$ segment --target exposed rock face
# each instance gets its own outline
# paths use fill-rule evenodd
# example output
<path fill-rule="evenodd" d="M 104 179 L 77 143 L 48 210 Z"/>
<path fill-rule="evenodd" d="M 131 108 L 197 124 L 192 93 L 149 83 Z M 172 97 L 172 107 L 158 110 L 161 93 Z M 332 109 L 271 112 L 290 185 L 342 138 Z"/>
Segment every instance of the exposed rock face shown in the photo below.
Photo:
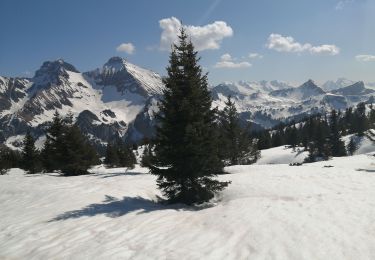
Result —
<path fill-rule="evenodd" d="M 125 131 L 127 126 L 125 122 L 120 121 L 120 122 L 115 121 L 111 123 L 107 124 L 101 122 L 97 116 L 88 110 L 84 110 L 79 114 L 77 118 L 76 123 L 84 133 L 88 134 L 95 138 L 100 140 L 111 141 L 120 136 L 122 131 Z"/>
<path fill-rule="evenodd" d="M 25 90 L 29 84 L 29 79 L 15 78 L 0 77 L 0 112 L 11 109 L 12 103 L 16 103 L 26 96 Z"/>
<path fill-rule="evenodd" d="M 158 96 L 149 99 L 141 113 L 140 112 L 130 126 L 127 136 L 127 141 L 135 140 L 139 140 L 141 138 L 147 138 L 149 139 L 155 137 L 155 123 L 156 125 L 155 115 L 158 111 L 158 100 L 162 97 Z"/>

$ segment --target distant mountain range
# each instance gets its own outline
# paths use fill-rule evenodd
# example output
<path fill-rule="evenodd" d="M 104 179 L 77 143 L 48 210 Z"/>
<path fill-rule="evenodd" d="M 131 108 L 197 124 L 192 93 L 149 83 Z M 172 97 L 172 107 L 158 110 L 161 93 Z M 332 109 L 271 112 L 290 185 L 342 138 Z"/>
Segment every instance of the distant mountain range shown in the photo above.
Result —
<path fill-rule="evenodd" d="M 330 91 L 325 90 L 321 87 L 317 86 L 311 79 L 297 87 L 284 82 L 274 81 L 267 82 L 263 81 L 259 82 L 245 82 L 241 81 L 236 83 L 230 82 L 220 84 L 212 88 L 214 101 L 214 105 L 223 108 L 225 100 L 229 94 L 235 99 L 237 107 L 243 118 L 252 121 L 255 126 L 268 128 L 274 126 L 282 121 L 286 121 L 297 120 L 308 115 L 319 113 L 324 113 L 333 109 L 342 110 L 354 106 L 360 102 L 373 102 L 375 94 L 375 90 L 371 85 L 367 86 L 361 81 L 353 83 L 347 80 L 340 79 L 335 86 L 328 82 L 324 83 L 325 88 L 330 87 Z M 341 87 L 344 81 L 352 85 Z"/>
<path fill-rule="evenodd" d="M 163 86 L 161 75 L 130 63 L 123 58 L 113 57 L 106 62 L 103 67 L 95 70 L 81 73 L 72 65 L 62 60 L 44 62 L 41 67 L 32 78 L 22 78 L 0 77 L 0 142 L 4 142 L 9 146 L 15 148 L 19 146 L 23 136 L 29 128 L 40 139 L 36 142 L 42 144 L 45 131 L 56 109 L 62 116 L 71 112 L 83 132 L 98 146 L 102 146 L 117 137 L 129 142 L 136 142 L 146 137 L 152 137 L 154 133 L 154 115 L 157 110 L 157 102 L 161 97 Z M 320 87 L 310 80 L 300 86 L 281 81 L 237 82 L 225 82 L 211 88 L 214 105 L 222 109 L 228 95 L 233 97 L 243 120 L 253 122 L 253 128 L 264 128 L 271 127 L 281 122 L 300 118 L 309 114 L 328 111 L 332 109 L 343 109 L 355 105 L 359 102 L 371 102 L 375 95 L 375 84 L 339 79 L 335 82 L 329 80 Z"/>

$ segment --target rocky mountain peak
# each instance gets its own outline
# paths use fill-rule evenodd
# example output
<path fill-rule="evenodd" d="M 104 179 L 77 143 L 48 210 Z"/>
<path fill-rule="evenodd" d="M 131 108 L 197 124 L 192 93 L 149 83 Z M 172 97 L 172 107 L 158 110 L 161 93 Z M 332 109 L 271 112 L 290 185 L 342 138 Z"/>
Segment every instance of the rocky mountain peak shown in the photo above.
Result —
<path fill-rule="evenodd" d="M 323 94 L 326 92 L 321 89 L 321 88 L 317 86 L 313 80 L 309 79 L 308 81 L 304 83 L 299 87 L 297 87 L 301 90 L 310 92 L 310 91 L 314 92 L 311 94 L 320 95 L 318 94 Z"/>
<path fill-rule="evenodd" d="M 359 81 L 349 86 L 332 91 L 332 93 L 343 95 L 348 95 L 352 96 L 359 95 L 365 95 L 370 94 L 375 92 L 374 90 L 366 88 L 364 83 L 363 81 Z"/>
<path fill-rule="evenodd" d="M 126 63 L 127 63 L 125 59 L 117 56 L 110 58 L 104 65 L 102 69 L 102 73 L 105 74 L 114 74 L 121 71 L 126 70 Z"/>
<path fill-rule="evenodd" d="M 34 78 L 37 77 L 43 76 L 45 74 L 62 74 L 67 71 L 69 71 L 79 73 L 79 72 L 74 66 L 69 63 L 66 62 L 62 59 L 57 59 L 59 60 L 51 61 L 47 61 L 43 63 L 39 70 L 36 71 Z"/>
<path fill-rule="evenodd" d="M 71 64 L 66 62 L 62 59 L 60 59 L 53 61 L 48 61 L 44 62 L 40 68 L 35 72 L 35 76 L 32 80 L 34 83 L 34 90 L 36 86 L 38 88 L 42 87 L 61 84 L 63 79 L 68 79 L 69 75 L 67 71 L 78 73 L 80 72 Z"/>

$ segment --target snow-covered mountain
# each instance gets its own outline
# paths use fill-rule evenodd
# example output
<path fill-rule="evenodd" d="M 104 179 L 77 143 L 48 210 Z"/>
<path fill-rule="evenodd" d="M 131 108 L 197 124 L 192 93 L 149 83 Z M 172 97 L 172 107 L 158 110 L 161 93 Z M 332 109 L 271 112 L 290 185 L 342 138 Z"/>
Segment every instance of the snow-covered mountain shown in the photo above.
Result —
<path fill-rule="evenodd" d="M 237 108 L 243 118 L 254 123 L 256 126 L 271 127 L 281 122 L 295 119 L 299 119 L 310 114 L 323 113 L 332 109 L 342 110 L 348 107 L 353 106 L 360 102 L 368 102 L 375 94 L 374 90 L 366 87 L 363 82 L 358 82 L 329 92 L 316 85 L 313 80 L 309 80 L 298 87 L 286 83 L 280 84 L 275 84 L 269 81 L 266 85 L 271 85 L 273 88 L 263 88 L 264 84 L 247 83 L 241 82 L 235 83 L 227 82 L 220 84 L 212 89 L 214 101 L 214 105 L 220 108 L 224 107 L 227 96 L 232 96 L 236 102 Z"/>
<path fill-rule="evenodd" d="M 287 98 L 297 100 L 303 100 L 318 96 L 323 94 L 326 93 L 311 80 L 309 80 L 300 86 L 296 88 L 290 88 L 278 90 L 273 91 L 269 93 L 271 96 Z"/>
<path fill-rule="evenodd" d="M 345 87 L 349 86 L 355 83 L 356 82 L 342 77 L 340 78 L 339 78 L 335 81 L 330 80 L 326 82 L 321 86 L 323 90 L 328 91 L 328 92 L 334 90 Z"/>
<path fill-rule="evenodd" d="M 45 62 L 36 72 L 34 77 L 29 79 L 0 77 L 0 114 L 1 138 L 3 142 L 11 136 L 24 134 L 29 128 L 37 135 L 43 135 L 46 125 L 51 119 L 56 110 L 62 115 L 72 112 L 82 130 L 98 143 L 106 142 L 117 136 L 134 140 L 144 137 L 143 129 L 137 129 L 137 125 L 133 125 L 138 115 L 146 113 L 161 93 L 163 86 L 161 78 L 158 74 L 134 65 L 119 57 L 113 57 L 101 68 L 89 72 L 81 73 L 72 65 L 62 60 Z M 128 131 L 131 127 L 132 131 Z"/>
<path fill-rule="evenodd" d="M 44 62 L 33 78 L 18 78 L 0 77 L 0 142 L 5 142 L 10 146 L 14 147 L 20 144 L 20 140 L 28 129 L 41 138 L 37 143 L 42 143 L 43 135 L 48 124 L 56 110 L 63 115 L 71 112 L 80 128 L 98 145 L 103 144 L 117 137 L 130 141 L 138 141 L 146 137 L 151 137 L 154 133 L 154 115 L 157 110 L 157 103 L 161 96 L 163 88 L 161 76 L 149 70 L 137 66 L 120 57 L 112 57 L 102 67 L 91 71 L 81 73 L 72 65 L 62 60 Z M 359 102 L 370 100 L 375 94 L 375 90 L 362 82 L 354 83 L 340 78 L 334 85 L 329 87 L 326 83 L 320 88 L 311 79 L 299 86 L 291 83 L 279 81 L 251 81 L 225 82 L 211 88 L 213 100 L 213 106 L 220 109 L 224 107 L 227 96 L 232 96 L 235 101 L 242 120 L 252 122 L 254 128 L 266 128 L 274 126 L 283 121 L 298 119 L 310 114 L 328 111 L 333 108 L 342 109 L 355 105 Z"/>

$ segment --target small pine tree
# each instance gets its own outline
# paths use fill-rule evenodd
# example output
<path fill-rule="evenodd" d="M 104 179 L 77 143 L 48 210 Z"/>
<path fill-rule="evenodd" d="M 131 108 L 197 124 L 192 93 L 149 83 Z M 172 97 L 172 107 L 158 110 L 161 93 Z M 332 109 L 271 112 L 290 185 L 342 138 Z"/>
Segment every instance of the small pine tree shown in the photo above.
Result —
<path fill-rule="evenodd" d="M 276 130 L 272 135 L 272 147 L 276 147 L 284 145 L 285 143 L 283 136 L 284 136 L 283 130 Z"/>
<path fill-rule="evenodd" d="M 215 112 L 211 108 L 212 102 L 210 93 L 208 89 L 207 75 L 202 75 L 202 70 L 198 63 L 199 59 L 193 45 L 189 40 L 183 28 L 181 29 L 178 45 L 174 44 L 170 57 L 167 77 L 163 80 L 165 87 L 163 91 L 163 98 L 159 105 L 160 111 L 157 117 L 158 122 L 153 161 L 150 167 L 151 173 L 157 176 L 157 185 L 170 202 L 179 202 L 187 204 L 202 203 L 211 199 L 215 193 L 224 189 L 229 183 L 213 179 L 216 175 L 223 172 L 223 165 L 219 158 L 217 138 L 215 134 Z"/>
<path fill-rule="evenodd" d="M 46 140 L 43 148 L 41 152 L 41 157 L 44 170 L 48 172 L 61 169 L 61 168 L 64 163 L 64 158 L 63 149 L 64 145 L 62 136 L 65 130 L 66 126 L 65 122 L 57 111 L 55 111 L 52 121 L 52 123 L 47 130 L 46 135 Z"/>
<path fill-rule="evenodd" d="M 350 140 L 347 146 L 348 153 L 351 155 L 353 155 L 356 150 L 358 149 L 355 136 L 352 136 L 350 139 Z"/>
<path fill-rule="evenodd" d="M 330 143 L 332 156 L 338 156 L 336 157 L 345 156 L 346 154 L 345 143 L 341 140 L 341 136 L 339 131 L 338 120 L 338 116 L 335 110 L 331 110 L 330 121 L 330 140 L 329 138 Z"/>
<path fill-rule="evenodd" d="M 369 129 L 366 133 L 366 135 L 371 141 L 375 143 L 375 110 L 373 106 L 373 104 L 371 104 L 370 107 L 370 111 L 368 120 L 369 124 Z"/>
<path fill-rule="evenodd" d="M 99 163 L 99 159 L 96 150 L 92 147 L 76 125 L 73 125 L 73 117 L 71 113 L 65 118 L 60 117 L 59 113 L 55 112 L 51 126 L 48 129 L 46 135 L 46 140 L 42 152 L 42 158 L 43 166 L 46 171 L 61 171 L 63 175 L 68 176 L 84 174 L 88 173 L 87 169 L 91 166 Z"/>
<path fill-rule="evenodd" d="M 28 173 L 33 174 L 41 170 L 41 166 L 39 162 L 39 155 L 37 150 L 35 147 L 35 141 L 33 137 L 31 135 L 29 131 L 28 131 L 25 137 L 23 142 L 22 155 L 22 169 L 23 169 Z"/>
<path fill-rule="evenodd" d="M 105 158 L 104 163 L 107 167 L 114 167 L 119 166 L 119 161 L 118 152 L 114 144 L 108 143 L 107 146 L 106 150 L 106 154 Z"/>
<path fill-rule="evenodd" d="M 72 176 L 86 174 L 88 173 L 88 169 L 93 165 L 98 163 L 99 159 L 96 153 L 92 147 L 88 142 L 79 129 L 75 124 L 71 126 L 67 127 L 62 137 L 64 145 L 63 150 L 64 158 L 64 162 L 61 168 L 63 175 L 68 176 Z"/>
<path fill-rule="evenodd" d="M 125 167 L 134 168 L 134 164 L 136 163 L 136 158 L 133 151 L 130 147 L 125 145 L 122 141 L 118 140 L 115 144 L 107 144 L 106 155 L 104 162 L 108 167 Z"/>
<path fill-rule="evenodd" d="M 368 123 L 366 113 L 366 107 L 365 103 L 359 103 L 356 108 L 354 115 L 355 129 L 358 136 L 364 136 L 365 132 L 368 128 Z"/>
<path fill-rule="evenodd" d="M 141 160 L 141 166 L 144 167 L 149 167 L 151 166 L 152 158 L 152 148 L 150 144 L 145 144 Z"/>
<path fill-rule="evenodd" d="M 0 144 L 0 175 L 3 175 L 7 173 L 10 168 L 16 168 L 21 166 L 21 155 L 18 151 L 14 151 L 9 148 L 3 144 Z"/>
<path fill-rule="evenodd" d="M 317 158 L 317 154 L 316 145 L 315 146 L 314 142 L 310 142 L 308 145 L 308 151 L 309 153 L 307 158 L 305 158 L 305 162 L 309 163 L 316 162 Z"/>
<path fill-rule="evenodd" d="M 119 141 L 117 145 L 117 152 L 119 160 L 119 166 L 123 167 L 134 168 L 134 166 L 136 162 L 136 158 L 134 154 L 133 149 L 126 145 L 121 141 Z"/>
<path fill-rule="evenodd" d="M 248 126 L 244 129 L 241 127 L 238 113 L 235 104 L 229 96 L 224 109 L 219 113 L 220 123 L 220 138 L 221 144 L 220 146 L 221 156 L 224 161 L 226 165 L 249 164 L 253 163 L 257 160 L 259 156 L 259 152 L 255 143 L 250 139 L 249 130 Z"/>
<path fill-rule="evenodd" d="M 271 148 L 272 144 L 271 141 L 271 136 L 269 132 L 270 131 L 265 130 L 260 133 L 255 135 L 256 136 L 258 140 L 257 145 L 258 150 L 266 149 Z"/>
<path fill-rule="evenodd" d="M 294 151 L 295 147 L 299 144 L 299 137 L 297 129 L 293 123 L 293 126 L 291 126 L 287 127 L 285 132 L 286 138 L 286 143 L 292 146 L 292 147 Z"/>

